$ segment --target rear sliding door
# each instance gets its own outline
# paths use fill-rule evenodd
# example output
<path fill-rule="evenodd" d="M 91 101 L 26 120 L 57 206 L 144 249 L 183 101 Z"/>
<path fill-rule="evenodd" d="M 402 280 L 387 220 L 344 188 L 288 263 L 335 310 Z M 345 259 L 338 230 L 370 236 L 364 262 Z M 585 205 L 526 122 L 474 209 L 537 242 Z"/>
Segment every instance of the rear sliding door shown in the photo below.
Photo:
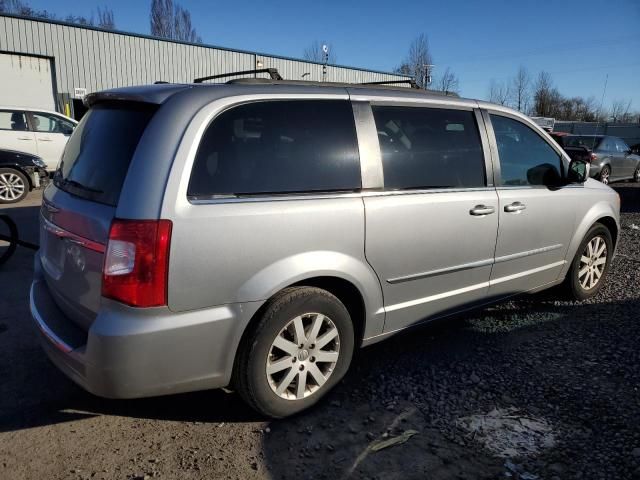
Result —
<path fill-rule="evenodd" d="M 496 191 L 487 179 L 486 170 L 492 167 L 479 129 L 484 128 L 480 114 L 472 109 L 460 109 L 374 104 L 372 109 L 380 145 L 384 178 L 384 191 L 365 196 L 366 230 L 366 257 L 378 274 L 383 288 L 386 314 L 385 331 L 393 331 L 429 318 L 460 310 L 483 301 L 487 294 L 494 254 L 498 224 L 498 201 Z"/>

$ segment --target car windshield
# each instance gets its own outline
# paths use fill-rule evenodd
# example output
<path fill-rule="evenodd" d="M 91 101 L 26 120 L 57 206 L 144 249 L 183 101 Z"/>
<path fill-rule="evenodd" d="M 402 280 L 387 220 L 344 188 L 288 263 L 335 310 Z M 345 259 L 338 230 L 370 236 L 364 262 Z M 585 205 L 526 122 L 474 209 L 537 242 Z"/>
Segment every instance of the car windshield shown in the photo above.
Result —
<path fill-rule="evenodd" d="M 601 141 L 603 137 L 595 136 L 566 136 L 562 139 L 564 147 L 585 147 L 591 150 L 595 150 Z"/>

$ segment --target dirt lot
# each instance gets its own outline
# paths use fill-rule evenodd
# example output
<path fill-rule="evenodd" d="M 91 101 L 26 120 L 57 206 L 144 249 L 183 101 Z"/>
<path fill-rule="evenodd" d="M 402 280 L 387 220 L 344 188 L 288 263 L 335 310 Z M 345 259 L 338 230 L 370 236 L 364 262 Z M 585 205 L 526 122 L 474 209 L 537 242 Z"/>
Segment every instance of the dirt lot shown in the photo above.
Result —
<path fill-rule="evenodd" d="M 244 406 L 235 394 L 213 391 L 134 401 L 114 401 L 97 398 L 76 387 L 51 365 L 39 347 L 29 319 L 28 292 L 32 268 L 32 252 L 22 248 L 0 271 L 0 479 L 118 479 L 155 477 L 165 479 L 234 478 L 418 478 L 441 479 L 503 478 L 538 479 L 640 479 L 640 228 L 640 188 L 632 184 L 614 185 L 623 198 L 621 242 L 605 289 L 592 301 L 574 304 L 559 300 L 554 292 L 533 295 L 456 319 L 436 323 L 364 350 L 357 355 L 346 380 L 317 407 L 294 418 L 275 422 L 265 421 Z M 10 209 L 26 240 L 37 242 L 37 195 L 32 194 L 27 201 Z M 371 446 L 404 434 L 407 442 L 377 451 Z"/>

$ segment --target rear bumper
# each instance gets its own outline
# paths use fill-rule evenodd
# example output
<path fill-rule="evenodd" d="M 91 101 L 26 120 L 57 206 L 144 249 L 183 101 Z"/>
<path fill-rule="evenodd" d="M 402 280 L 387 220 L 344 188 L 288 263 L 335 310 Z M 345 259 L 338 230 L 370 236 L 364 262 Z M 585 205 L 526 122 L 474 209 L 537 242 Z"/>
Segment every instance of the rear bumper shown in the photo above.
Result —
<path fill-rule="evenodd" d="M 168 394 L 227 386 L 230 380 L 236 350 L 245 326 L 259 305 L 249 304 L 227 305 L 193 312 L 175 313 L 166 308 L 136 309 L 103 299 L 103 307 L 87 333 L 75 326 L 56 305 L 39 270 L 40 257 L 36 254 L 36 274 L 30 291 L 30 305 L 32 317 L 38 329 L 44 349 L 52 362 L 70 378 L 91 393 L 108 398 L 133 398 Z"/>
<path fill-rule="evenodd" d="M 596 178 L 598 177 L 600 173 L 602 168 L 602 164 L 596 163 L 594 162 L 590 164 L 590 168 L 589 175 L 592 178 Z"/>

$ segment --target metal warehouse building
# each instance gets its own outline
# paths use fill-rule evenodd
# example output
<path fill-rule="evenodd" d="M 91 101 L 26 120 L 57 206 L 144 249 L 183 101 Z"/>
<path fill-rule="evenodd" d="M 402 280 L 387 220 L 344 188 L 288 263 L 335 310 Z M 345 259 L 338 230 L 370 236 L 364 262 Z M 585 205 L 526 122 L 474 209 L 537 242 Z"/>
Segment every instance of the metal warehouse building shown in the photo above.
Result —
<path fill-rule="evenodd" d="M 6 15 L 0 15 L 0 105 L 44 108 L 79 115 L 84 111 L 81 101 L 84 94 L 103 89 L 164 81 L 173 82 L 191 82 L 196 78 L 216 74 L 264 68 L 276 68 L 284 79 L 323 80 L 323 65 L 297 59 L 205 45 L 165 40 L 154 37 L 100 29 L 57 22 Z M 389 73 L 342 66 L 328 65 L 324 80 L 353 83 L 379 81 L 401 80 L 407 77 Z"/>

